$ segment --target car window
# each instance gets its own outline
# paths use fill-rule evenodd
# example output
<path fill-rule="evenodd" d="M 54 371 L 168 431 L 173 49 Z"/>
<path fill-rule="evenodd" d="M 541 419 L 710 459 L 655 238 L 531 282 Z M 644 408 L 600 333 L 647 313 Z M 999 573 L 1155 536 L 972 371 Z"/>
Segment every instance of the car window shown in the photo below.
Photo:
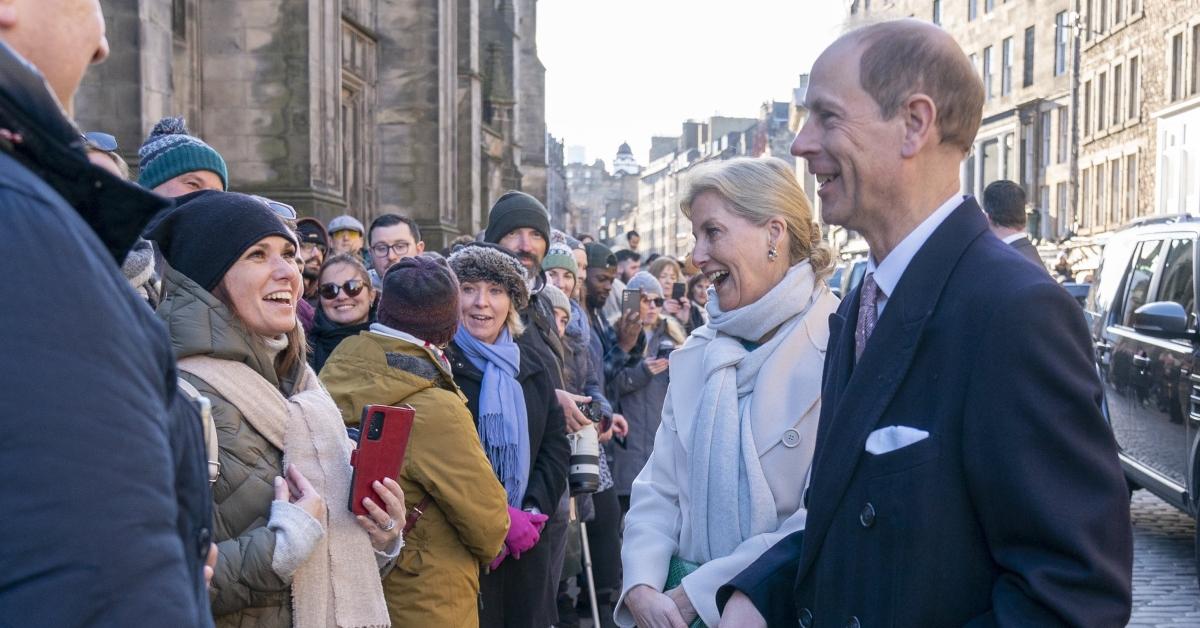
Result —
<path fill-rule="evenodd" d="M 1122 325 L 1131 326 L 1132 317 L 1134 312 L 1147 302 L 1153 278 L 1154 269 L 1162 248 L 1162 240 L 1150 240 L 1141 242 L 1131 264 L 1124 301 L 1121 313 Z"/>
<path fill-rule="evenodd" d="M 1088 309 L 1092 314 L 1101 316 L 1111 312 L 1112 318 L 1105 317 L 1105 323 L 1120 320 L 1121 303 L 1115 301 L 1123 297 L 1119 291 L 1134 248 L 1135 240 L 1122 238 L 1116 238 L 1105 247 L 1096 275 L 1097 280 L 1093 283 L 1089 293 Z"/>
<path fill-rule="evenodd" d="M 1180 304 L 1189 315 L 1189 327 L 1195 328 L 1195 318 L 1193 314 L 1195 302 L 1194 295 L 1193 272 L 1193 239 L 1174 239 L 1169 244 L 1164 262 L 1158 295 L 1155 301 L 1170 301 Z"/>

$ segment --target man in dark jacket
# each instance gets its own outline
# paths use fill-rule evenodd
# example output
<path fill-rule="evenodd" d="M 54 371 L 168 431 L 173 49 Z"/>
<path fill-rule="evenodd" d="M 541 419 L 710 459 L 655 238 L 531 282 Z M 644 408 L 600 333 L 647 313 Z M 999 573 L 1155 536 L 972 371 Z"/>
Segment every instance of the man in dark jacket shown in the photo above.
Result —
<path fill-rule="evenodd" d="M 1026 231 L 1026 196 L 1022 187 L 1011 180 L 997 180 L 989 184 L 985 189 L 983 195 L 983 210 L 987 218 L 990 229 L 994 235 L 1023 255 L 1027 259 L 1045 270 L 1045 265 L 1036 248 L 1030 240 Z"/>
<path fill-rule="evenodd" d="M 118 267 L 148 219 L 168 203 L 93 165 L 86 158 L 83 139 L 58 103 L 69 103 L 88 64 L 107 56 L 103 19 L 97 0 L 14 0 L 0 8 L 0 250 L 21 266 L 8 277 L 18 297 L 0 301 L 0 382 L 0 540 L 0 624 L 15 626 L 211 626 L 203 569 L 211 547 L 211 507 L 199 420 L 195 407 L 176 393 L 174 363 L 164 328 L 126 282 Z"/>
<path fill-rule="evenodd" d="M 912 19 L 872 24 L 846 34 L 823 53 L 814 64 L 806 98 L 812 112 L 791 148 L 820 179 L 823 219 L 863 234 L 872 252 L 862 285 L 849 293 L 830 322 L 816 450 L 803 500 L 807 510 L 806 529 L 783 539 L 738 576 L 717 597 L 730 596 L 720 623 L 739 626 L 919 626 L 925 628 L 973 626 L 1125 626 L 1131 611 L 1132 534 L 1127 490 L 1114 440 L 1100 408 L 1102 395 L 1085 322 L 1071 296 L 989 231 L 975 199 L 960 195 L 959 170 L 979 127 L 984 97 L 980 78 L 956 42 L 938 27 Z M 1035 330 L 1028 323 L 1028 312 L 1038 312 L 1048 324 Z"/>

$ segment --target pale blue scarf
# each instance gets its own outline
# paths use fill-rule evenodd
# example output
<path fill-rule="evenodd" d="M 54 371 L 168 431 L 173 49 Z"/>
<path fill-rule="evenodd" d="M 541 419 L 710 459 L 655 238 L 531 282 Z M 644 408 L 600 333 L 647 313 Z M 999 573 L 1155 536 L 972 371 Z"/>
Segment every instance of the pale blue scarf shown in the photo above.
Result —
<path fill-rule="evenodd" d="M 527 485 L 530 467 L 530 449 L 527 408 L 521 387 L 516 378 L 520 365 L 520 351 L 506 327 L 493 344 L 487 344 L 475 338 L 460 325 L 454 337 L 455 343 L 469 361 L 483 373 L 479 405 L 478 429 L 483 448 L 498 478 L 506 489 L 509 506 L 521 508 Z"/>

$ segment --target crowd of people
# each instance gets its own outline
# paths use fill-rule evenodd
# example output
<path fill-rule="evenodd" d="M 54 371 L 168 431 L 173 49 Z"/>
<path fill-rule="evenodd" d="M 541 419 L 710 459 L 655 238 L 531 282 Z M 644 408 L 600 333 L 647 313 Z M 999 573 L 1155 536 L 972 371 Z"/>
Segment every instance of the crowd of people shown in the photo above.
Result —
<path fill-rule="evenodd" d="M 232 191 L 226 161 L 175 117 L 161 120 L 139 147 L 136 180 L 111 134 L 74 127 L 70 102 L 86 67 L 109 53 L 96 1 L 64 0 L 56 13 L 34 8 L 42 0 L 17 0 L 0 7 L 0 241 L 17 265 L 0 335 L 0 461 L 6 481 L 0 492 L 0 624 L 27 626 L 113 625 L 567 627 L 594 613 L 604 626 L 921 625 L 1120 625 L 1129 613 L 1131 544 L 1123 480 L 1101 414 L 1082 321 L 1065 293 L 996 236 L 973 199 L 958 194 L 957 169 L 979 124 L 979 81 L 954 43 L 938 28 L 910 21 L 880 23 L 846 34 L 817 60 L 809 90 L 812 113 L 792 148 L 819 176 L 826 220 L 862 232 L 873 250 L 864 285 L 841 302 L 826 284 L 834 260 L 791 165 L 777 158 L 736 158 L 697 166 L 680 198 L 696 243 L 683 260 L 644 251 L 635 230 L 610 249 L 595 236 L 556 230 L 539 199 L 511 190 L 490 206 L 485 231 L 428 251 L 417 222 L 401 214 L 320 221 L 274 199 Z M 351 505 L 352 455 L 369 405 L 410 406 L 415 413 L 404 466 Z M 1031 341 L 1023 319 L 1033 307 L 1051 314 L 1054 338 Z"/>

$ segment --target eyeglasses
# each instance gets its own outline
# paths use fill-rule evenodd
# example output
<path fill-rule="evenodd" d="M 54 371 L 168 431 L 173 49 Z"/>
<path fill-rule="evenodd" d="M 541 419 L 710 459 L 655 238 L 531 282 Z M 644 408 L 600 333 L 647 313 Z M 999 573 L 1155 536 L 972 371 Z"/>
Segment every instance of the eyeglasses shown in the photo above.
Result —
<path fill-rule="evenodd" d="M 371 250 L 374 255 L 381 258 L 386 257 L 390 251 L 398 256 L 403 256 L 408 253 L 411 243 L 402 242 L 390 245 L 383 243 L 378 243 L 372 246 Z"/>
<path fill-rule="evenodd" d="M 251 196 L 264 204 L 273 211 L 282 217 L 288 220 L 294 220 L 298 217 L 295 209 L 290 205 L 273 200 L 262 196 L 253 195 Z"/>
<path fill-rule="evenodd" d="M 654 304 L 655 306 L 660 308 L 664 306 L 665 299 L 660 297 L 658 298 L 646 298 L 645 300 L 650 303 Z"/>
<path fill-rule="evenodd" d="M 319 286 L 318 293 L 322 299 L 333 300 L 338 297 L 339 293 L 344 290 L 347 296 L 352 297 L 356 297 L 365 289 L 365 285 L 363 281 L 359 279 L 351 279 L 340 286 L 333 283 L 326 283 Z"/>
<path fill-rule="evenodd" d="M 323 255 L 327 253 L 327 248 L 323 243 L 317 242 L 300 241 L 300 250 L 303 252 L 310 252 L 314 250 L 318 251 Z"/>
<path fill-rule="evenodd" d="M 107 133 L 92 131 L 84 134 L 83 136 L 89 147 L 105 152 L 114 152 L 118 150 L 118 144 L 116 138 L 112 135 Z"/>

